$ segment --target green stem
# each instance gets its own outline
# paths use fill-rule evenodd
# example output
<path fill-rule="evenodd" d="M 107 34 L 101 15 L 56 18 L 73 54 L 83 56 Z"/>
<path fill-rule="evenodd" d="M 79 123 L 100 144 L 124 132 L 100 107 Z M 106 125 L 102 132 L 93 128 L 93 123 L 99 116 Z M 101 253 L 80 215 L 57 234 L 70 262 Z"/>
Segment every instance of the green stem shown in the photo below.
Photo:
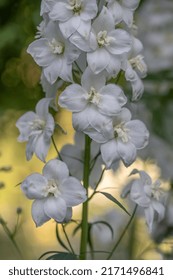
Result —
<path fill-rule="evenodd" d="M 83 204 L 82 214 L 81 233 L 80 252 L 80 258 L 81 260 L 85 260 L 86 258 L 87 247 L 88 239 L 88 200 L 86 200 Z M 89 137 L 90 136 L 85 135 L 85 148 L 84 161 L 83 180 L 83 184 L 86 190 L 88 196 L 89 179 L 90 167 L 90 147 L 91 141 Z"/>
<path fill-rule="evenodd" d="M 65 227 L 62 223 L 62 228 L 65 236 L 68 244 L 71 250 L 72 254 L 76 255 L 75 254 L 75 253 L 72 246 L 67 234 L 65 228 Z"/>
<path fill-rule="evenodd" d="M 117 248 L 125 234 L 131 223 L 135 215 L 137 208 L 138 205 L 136 203 L 136 205 L 130 219 L 127 224 L 120 237 L 114 246 L 111 252 L 107 258 L 108 261 L 110 259 Z"/>
<path fill-rule="evenodd" d="M 53 145 L 55 149 L 60 160 L 62 160 L 62 158 L 60 154 L 60 152 L 59 152 L 54 139 L 53 136 L 51 137 Z"/>

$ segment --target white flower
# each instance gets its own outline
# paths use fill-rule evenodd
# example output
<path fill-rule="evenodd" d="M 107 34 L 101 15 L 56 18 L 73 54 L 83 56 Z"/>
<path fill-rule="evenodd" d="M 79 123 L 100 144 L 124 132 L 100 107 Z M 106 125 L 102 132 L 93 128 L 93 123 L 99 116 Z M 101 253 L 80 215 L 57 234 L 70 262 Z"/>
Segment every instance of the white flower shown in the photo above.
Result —
<path fill-rule="evenodd" d="M 103 8 L 100 14 L 95 20 L 92 25 L 92 28 L 88 39 L 81 37 L 80 34 L 76 33 L 71 36 L 70 39 L 71 42 L 80 49 L 87 52 L 87 61 L 89 66 L 94 73 L 97 74 L 106 69 L 108 73 L 115 76 L 119 72 L 121 65 L 121 55 L 130 51 L 131 45 L 131 37 L 125 30 L 119 29 L 115 29 L 114 21 L 111 14 L 105 6 Z"/>
<path fill-rule="evenodd" d="M 146 216 L 146 221 L 150 231 L 151 232 L 153 224 L 153 222 L 155 218 L 155 213 L 157 213 L 158 219 L 160 221 L 164 218 L 165 210 L 165 208 L 162 201 L 163 197 L 163 191 L 160 186 L 161 183 L 158 179 L 156 182 L 152 183 L 151 177 L 145 172 L 143 171 L 139 171 L 135 170 L 135 171 L 131 173 L 134 174 L 139 173 L 140 177 L 140 179 L 134 180 L 132 184 L 130 192 L 130 199 L 143 208 L 144 208 L 145 218 Z"/>
<path fill-rule="evenodd" d="M 42 0 L 41 2 L 40 15 L 43 16 L 43 15 L 48 13 L 50 11 L 50 7 L 49 6 L 52 0 Z"/>
<path fill-rule="evenodd" d="M 28 53 L 31 54 L 34 59 L 39 66 L 43 67 L 43 71 L 46 78 L 50 84 L 55 83 L 58 77 L 65 81 L 72 82 L 72 63 L 79 57 L 80 51 L 67 40 L 64 39 L 59 29 L 58 24 L 50 21 L 46 27 L 45 33 L 45 37 L 40 39 L 36 40 L 30 44 L 27 50 Z"/>
<path fill-rule="evenodd" d="M 54 0 L 52 5 L 51 3 L 51 6 L 49 16 L 53 21 L 59 21 L 59 26 L 63 34 L 66 38 L 70 37 L 75 31 L 79 32 L 80 34 L 81 35 L 87 38 L 89 34 L 91 27 L 91 19 L 93 19 L 97 14 L 98 9 L 97 7 L 96 0 Z"/>
<path fill-rule="evenodd" d="M 137 7 L 138 7 L 140 0 L 106 0 L 108 3 L 108 8 L 110 11 L 114 19 L 115 23 L 116 24 L 121 23 L 119 22 L 124 21 L 127 25 L 127 26 L 131 27 L 133 23 L 133 14 Z"/>
<path fill-rule="evenodd" d="M 132 101 L 139 99 L 142 95 L 144 91 L 144 86 L 141 80 L 141 78 L 142 78 L 146 77 L 147 71 L 147 67 L 145 61 L 144 63 L 144 58 L 142 54 L 141 53 L 143 49 L 143 45 L 142 45 L 141 41 L 136 38 L 133 38 L 133 42 L 131 51 L 128 53 L 127 57 L 122 60 L 122 68 L 125 72 L 125 77 L 127 81 L 130 81 L 132 88 Z"/>
<path fill-rule="evenodd" d="M 53 159 L 46 164 L 43 169 L 43 175 L 36 173 L 29 176 L 22 182 L 21 187 L 26 196 L 30 199 L 34 199 L 32 206 L 32 217 L 36 224 L 36 226 L 40 226 L 52 218 L 60 223 L 68 222 L 71 218 L 72 214 L 72 207 L 84 202 L 86 199 L 86 191 L 81 184 L 76 178 L 69 176 L 69 171 L 65 163 L 57 159 Z"/>
<path fill-rule="evenodd" d="M 102 158 L 108 168 L 110 168 L 113 163 L 121 159 L 126 166 L 130 165 L 135 161 L 137 154 L 137 150 L 145 147 L 148 143 L 149 133 L 144 123 L 139 120 L 131 120 L 131 114 L 129 110 L 125 108 L 123 108 L 120 114 L 114 117 L 113 116 L 113 121 L 110 125 L 110 138 L 106 140 L 105 138 L 105 143 L 101 144 L 101 150 Z"/>
<path fill-rule="evenodd" d="M 64 145 L 60 152 L 61 157 L 68 167 L 71 175 L 79 179 L 79 180 L 83 180 L 84 160 L 85 140 L 85 136 L 82 132 L 77 132 L 75 135 L 75 144 L 73 145 L 70 144 Z M 90 167 L 91 171 L 90 172 L 89 183 L 92 188 L 94 188 L 98 182 L 102 172 L 102 161 L 99 150 L 100 147 L 96 142 L 92 141 L 91 144 L 90 163 Z"/>
<path fill-rule="evenodd" d="M 16 123 L 16 125 L 20 132 L 18 139 L 19 142 L 23 142 L 27 141 L 28 142 L 26 148 L 26 154 L 27 160 L 30 160 L 34 153 L 35 153 L 38 158 L 43 161 L 45 161 L 45 158 L 48 152 L 48 150 L 50 146 L 51 137 L 53 134 L 55 125 L 54 120 L 52 116 L 48 111 L 49 104 L 51 100 L 51 99 L 47 98 L 43 98 L 37 103 L 36 108 L 36 113 L 31 111 L 28 112 L 21 116 Z"/>
<path fill-rule="evenodd" d="M 119 86 L 112 84 L 105 85 L 106 80 L 103 74 L 94 75 L 88 67 L 83 74 L 81 80 L 81 86 L 78 84 L 73 84 L 67 87 L 62 93 L 59 98 L 59 105 L 73 112 L 73 125 L 76 130 L 80 131 L 84 131 L 89 128 L 96 128 L 102 124 L 100 123 L 107 121 L 110 117 L 115 115 L 120 112 L 122 107 L 127 101 L 127 99 L 122 90 Z"/>

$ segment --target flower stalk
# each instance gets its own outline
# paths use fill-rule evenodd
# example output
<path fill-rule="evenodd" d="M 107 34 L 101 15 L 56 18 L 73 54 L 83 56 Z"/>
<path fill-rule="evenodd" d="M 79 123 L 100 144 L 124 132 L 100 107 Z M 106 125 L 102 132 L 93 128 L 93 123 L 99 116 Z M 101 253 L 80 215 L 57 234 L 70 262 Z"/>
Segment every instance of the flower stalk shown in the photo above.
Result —
<path fill-rule="evenodd" d="M 81 232 L 80 255 L 80 259 L 82 260 L 84 260 L 86 259 L 86 255 L 88 239 L 88 200 L 83 203 L 82 215 Z M 90 150 L 91 140 L 87 134 L 85 137 L 85 147 L 84 162 L 83 179 L 83 183 L 85 190 L 86 188 L 87 196 L 88 196 L 89 179 L 90 169 Z"/>

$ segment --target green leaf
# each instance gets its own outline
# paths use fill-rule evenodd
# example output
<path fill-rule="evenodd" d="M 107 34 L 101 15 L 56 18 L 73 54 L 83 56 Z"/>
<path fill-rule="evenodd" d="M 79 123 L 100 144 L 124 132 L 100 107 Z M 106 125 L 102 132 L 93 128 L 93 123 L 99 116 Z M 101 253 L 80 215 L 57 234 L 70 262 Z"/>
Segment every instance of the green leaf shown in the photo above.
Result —
<path fill-rule="evenodd" d="M 69 249 L 62 240 L 59 233 L 58 228 L 58 224 L 56 224 L 56 237 L 59 243 L 63 248 L 69 252 L 71 251 Z"/>
<path fill-rule="evenodd" d="M 51 256 L 46 259 L 48 260 L 77 260 L 77 256 L 71 253 L 68 253 L 63 252 L 59 253 L 52 255 Z"/>
<path fill-rule="evenodd" d="M 122 204 L 115 198 L 110 194 L 105 192 L 97 192 L 102 194 L 103 194 L 103 195 L 113 202 L 117 205 L 123 210 L 130 216 L 132 216 L 130 214 Z"/>

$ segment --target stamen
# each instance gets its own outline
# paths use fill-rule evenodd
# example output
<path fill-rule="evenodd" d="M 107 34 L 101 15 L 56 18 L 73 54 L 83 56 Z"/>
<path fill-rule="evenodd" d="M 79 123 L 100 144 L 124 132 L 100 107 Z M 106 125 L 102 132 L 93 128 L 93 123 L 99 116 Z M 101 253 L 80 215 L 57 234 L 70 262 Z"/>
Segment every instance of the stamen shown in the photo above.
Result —
<path fill-rule="evenodd" d="M 54 37 L 50 43 L 49 41 L 49 45 L 51 48 L 53 53 L 56 54 L 62 54 L 64 51 L 64 45 L 61 43 L 59 41 L 58 43 Z"/>

